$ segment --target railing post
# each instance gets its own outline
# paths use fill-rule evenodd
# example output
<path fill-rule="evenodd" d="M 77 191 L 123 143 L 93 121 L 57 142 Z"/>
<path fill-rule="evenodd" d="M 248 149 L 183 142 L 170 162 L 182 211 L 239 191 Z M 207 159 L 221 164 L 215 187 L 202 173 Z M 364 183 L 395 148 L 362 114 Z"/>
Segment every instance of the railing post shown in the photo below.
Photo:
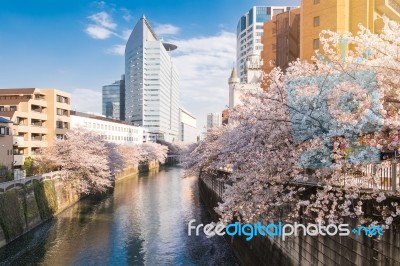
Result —
<path fill-rule="evenodd" d="M 391 176 L 392 184 L 392 191 L 395 192 L 396 192 L 397 186 L 397 164 L 395 163 L 392 164 L 392 169 L 391 173 L 392 177 Z"/>

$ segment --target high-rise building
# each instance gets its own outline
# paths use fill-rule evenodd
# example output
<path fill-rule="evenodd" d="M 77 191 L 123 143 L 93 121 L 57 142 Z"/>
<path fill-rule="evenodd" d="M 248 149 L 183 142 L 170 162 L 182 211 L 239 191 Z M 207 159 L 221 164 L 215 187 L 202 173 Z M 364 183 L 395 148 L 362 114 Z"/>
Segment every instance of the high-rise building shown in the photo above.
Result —
<path fill-rule="evenodd" d="M 107 117 L 121 120 L 125 120 L 125 75 L 122 75 L 121 80 L 117 80 L 113 84 L 102 86 L 102 114 Z"/>
<path fill-rule="evenodd" d="M 126 115 L 125 120 L 135 123 L 148 129 L 149 131 L 150 140 L 162 139 L 168 141 L 178 140 L 179 132 L 179 102 L 178 75 L 171 57 L 170 52 L 178 48 L 174 45 L 169 43 L 162 42 L 154 32 L 144 15 L 135 26 L 128 40 L 125 50 L 125 103 Z"/>
<path fill-rule="evenodd" d="M 0 116 L 6 117 L 14 123 L 13 131 L 14 139 L 14 159 L 23 162 L 22 157 L 35 155 L 40 148 L 51 146 L 57 138 L 63 138 L 65 133 L 70 127 L 70 94 L 62 91 L 51 89 L 24 88 L 22 89 L 0 89 Z"/>
<path fill-rule="evenodd" d="M 256 55 L 260 55 L 260 53 L 263 49 L 263 45 L 261 42 L 261 38 L 263 35 L 263 23 L 272 19 L 272 17 L 280 13 L 282 13 L 291 9 L 295 7 L 275 6 L 253 6 L 250 10 L 243 15 L 240 19 L 237 26 L 237 69 L 239 72 L 239 77 L 241 82 L 244 82 L 245 72 L 245 63 L 247 56 L 255 54 Z"/>
<path fill-rule="evenodd" d="M 216 112 L 214 113 L 209 113 L 207 116 L 207 129 L 211 129 L 210 128 L 222 126 L 222 113 L 220 112 Z"/>
<path fill-rule="evenodd" d="M 182 107 L 178 110 L 180 110 L 179 139 L 181 141 L 187 143 L 193 143 L 197 142 L 198 133 L 197 126 L 197 120 L 193 115 L 183 108 Z"/>
<path fill-rule="evenodd" d="M 283 71 L 288 67 L 289 63 L 296 60 L 300 55 L 300 9 L 296 8 L 279 14 L 273 17 L 273 19 L 264 23 L 264 34 L 262 38 L 263 48 L 261 53 L 261 57 L 264 63 L 262 68 L 265 73 L 269 73 L 274 67 L 280 67 Z"/>
<path fill-rule="evenodd" d="M 322 30 L 330 30 L 338 32 L 345 31 L 349 31 L 355 34 L 358 32 L 358 25 L 361 24 L 367 28 L 372 32 L 378 33 L 382 29 L 383 23 L 382 16 L 384 15 L 393 20 L 400 22 L 400 0 L 394 0 L 331 0 L 327 1 L 313 0 L 303 0 L 301 6 L 300 59 L 309 60 L 315 55 L 315 51 L 320 49 L 319 35 Z"/>

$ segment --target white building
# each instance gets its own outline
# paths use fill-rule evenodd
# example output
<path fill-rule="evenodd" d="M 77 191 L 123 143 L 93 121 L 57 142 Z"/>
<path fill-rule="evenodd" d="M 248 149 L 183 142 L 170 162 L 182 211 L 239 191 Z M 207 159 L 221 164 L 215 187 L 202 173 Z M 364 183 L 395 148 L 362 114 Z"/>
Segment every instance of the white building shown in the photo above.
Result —
<path fill-rule="evenodd" d="M 148 129 L 151 140 L 161 139 L 171 142 L 178 139 L 179 133 L 179 102 L 178 75 L 169 53 L 177 48 L 175 45 L 163 42 L 157 36 L 144 16 L 137 23 L 132 32 L 126 45 L 125 52 L 125 120 L 137 124 Z"/>
<path fill-rule="evenodd" d="M 180 110 L 180 117 L 179 140 L 183 142 L 189 143 L 193 143 L 197 142 L 198 133 L 197 126 L 197 119 L 190 113 L 181 107 Z"/>
<path fill-rule="evenodd" d="M 147 129 L 143 128 L 144 127 L 135 126 L 128 122 L 113 119 L 102 116 L 79 112 L 75 111 L 71 111 L 70 119 L 71 123 L 71 128 L 85 128 L 96 132 L 103 136 L 108 141 L 117 144 L 128 144 L 126 145 L 140 144 L 144 143 L 148 141 L 148 134 Z"/>
<path fill-rule="evenodd" d="M 229 108 L 232 108 L 237 105 L 242 104 L 241 97 L 245 92 L 256 92 L 261 89 L 261 84 L 263 76 L 262 75 L 263 73 L 261 68 L 262 66 L 262 61 L 260 55 L 251 55 L 246 58 L 244 76 L 244 82 L 240 82 L 240 80 L 237 75 L 235 67 L 232 70 L 231 75 L 228 80 L 229 88 Z"/>
<path fill-rule="evenodd" d="M 222 114 L 221 112 L 217 112 L 215 113 L 209 113 L 207 116 L 207 129 L 211 129 L 210 128 L 222 126 Z"/>
<path fill-rule="evenodd" d="M 261 42 L 261 38 L 263 34 L 263 23 L 272 19 L 272 17 L 280 13 L 296 8 L 297 7 L 275 6 L 253 6 L 250 10 L 243 15 L 240 19 L 237 26 L 237 69 L 239 72 L 239 77 L 241 82 L 244 82 L 245 70 L 245 62 L 248 55 L 259 55 L 263 49 L 263 45 Z"/>

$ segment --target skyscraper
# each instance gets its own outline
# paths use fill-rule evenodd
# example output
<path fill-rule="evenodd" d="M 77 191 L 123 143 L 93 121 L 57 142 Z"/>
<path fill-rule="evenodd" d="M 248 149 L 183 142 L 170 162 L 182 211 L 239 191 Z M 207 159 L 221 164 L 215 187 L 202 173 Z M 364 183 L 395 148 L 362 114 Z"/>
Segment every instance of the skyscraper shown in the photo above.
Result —
<path fill-rule="evenodd" d="M 260 55 L 260 53 L 263 49 L 263 45 L 261 42 L 261 38 L 263 35 L 263 23 L 270 20 L 274 16 L 294 8 L 295 7 L 273 6 L 254 6 L 240 18 L 237 27 L 237 69 L 239 73 L 240 82 L 244 82 L 245 70 L 245 64 L 247 56 L 252 55 Z"/>
<path fill-rule="evenodd" d="M 113 84 L 102 86 L 102 114 L 107 117 L 121 120 L 125 120 L 125 75 L 122 75 L 120 80 L 115 81 Z"/>
<path fill-rule="evenodd" d="M 209 129 L 215 127 L 220 127 L 222 124 L 222 113 L 220 112 L 217 112 L 213 113 L 208 113 L 207 116 L 207 129 Z"/>
<path fill-rule="evenodd" d="M 128 40 L 125 50 L 125 72 L 126 76 L 125 85 L 125 101 L 126 115 L 125 120 L 133 122 L 148 129 L 150 140 L 163 139 L 167 141 L 173 141 L 178 139 L 179 129 L 179 101 L 178 76 L 174 64 L 169 53 L 177 48 L 175 45 L 163 42 L 157 36 L 144 16 L 143 16 L 135 26 Z"/>

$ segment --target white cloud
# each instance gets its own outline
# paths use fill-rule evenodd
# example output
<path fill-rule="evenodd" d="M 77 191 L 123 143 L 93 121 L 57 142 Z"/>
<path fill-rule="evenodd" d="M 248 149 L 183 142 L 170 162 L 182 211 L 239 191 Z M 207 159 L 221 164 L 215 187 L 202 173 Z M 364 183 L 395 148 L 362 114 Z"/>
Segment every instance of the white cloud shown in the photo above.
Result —
<path fill-rule="evenodd" d="M 113 22 L 113 21 L 111 17 L 107 12 L 103 11 L 94 14 L 88 17 L 92 22 L 93 23 L 90 24 L 85 28 L 85 32 L 91 37 L 95 39 L 106 39 L 113 35 L 117 35 L 112 31 L 117 28 L 117 24 Z"/>
<path fill-rule="evenodd" d="M 106 39 L 110 37 L 110 36 L 114 34 L 113 32 L 105 28 L 95 25 L 89 25 L 85 30 L 86 33 L 91 37 L 95 39 Z"/>
<path fill-rule="evenodd" d="M 129 10 L 125 8 L 122 8 L 120 9 L 123 14 L 122 17 L 126 22 L 130 22 L 130 21 L 132 18 L 132 16 Z"/>
<path fill-rule="evenodd" d="M 128 29 L 123 31 L 121 36 L 120 36 L 122 39 L 127 41 L 129 38 L 132 31 L 133 30 Z"/>
<path fill-rule="evenodd" d="M 101 109 L 102 95 L 101 91 L 97 90 L 88 89 L 82 88 L 75 88 L 71 93 L 71 102 L 72 104 L 71 109 L 73 110 L 77 110 L 83 112 L 90 112 L 101 113 L 102 111 Z"/>
<path fill-rule="evenodd" d="M 154 29 L 154 30 L 157 34 L 158 35 L 175 35 L 179 33 L 180 29 L 180 28 L 175 26 L 171 24 L 158 24 Z"/>
<path fill-rule="evenodd" d="M 107 12 L 103 11 L 94 14 L 88 17 L 91 20 L 97 25 L 106 28 L 111 29 L 115 29 L 117 26 L 117 24 L 113 22 L 112 18 L 111 17 Z"/>
<path fill-rule="evenodd" d="M 125 51 L 125 45 L 116 45 L 112 46 L 113 47 L 107 49 L 106 52 L 110 54 L 119 55 L 124 55 Z"/>
<path fill-rule="evenodd" d="M 223 110 L 228 103 L 228 79 L 234 62 L 236 57 L 236 34 L 229 32 L 223 31 L 214 36 L 199 37 L 185 40 L 174 41 L 178 48 L 172 55 L 180 76 L 180 94 L 181 104 L 196 116 L 198 120 L 198 129 L 202 129 L 206 122 L 206 114 L 210 112 L 218 112 Z"/>

